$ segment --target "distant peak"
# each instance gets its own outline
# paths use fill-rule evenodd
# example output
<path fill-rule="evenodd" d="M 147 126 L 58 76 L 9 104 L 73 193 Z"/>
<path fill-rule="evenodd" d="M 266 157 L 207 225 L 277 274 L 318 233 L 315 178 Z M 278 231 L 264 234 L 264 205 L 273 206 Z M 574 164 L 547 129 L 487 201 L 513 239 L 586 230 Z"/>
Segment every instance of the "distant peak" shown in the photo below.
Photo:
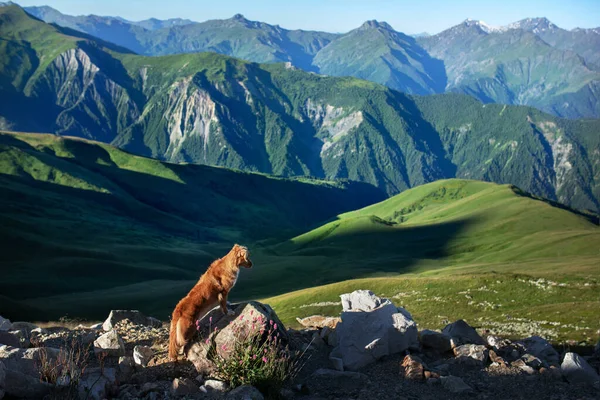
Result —
<path fill-rule="evenodd" d="M 501 28 L 491 26 L 481 20 L 476 20 L 468 18 L 460 25 L 462 25 L 468 27 L 475 27 L 486 33 L 494 32 L 499 30 L 500 32 Z"/>
<path fill-rule="evenodd" d="M 527 18 L 510 24 L 505 27 L 507 29 L 521 29 L 535 33 L 542 32 L 548 30 L 553 30 L 559 28 L 545 17 L 539 17 L 537 18 Z"/>
<path fill-rule="evenodd" d="M 242 14 L 238 13 L 239 14 L 235 14 L 232 18 L 233 20 L 245 22 L 248 21 Z"/>
<path fill-rule="evenodd" d="M 369 20 L 367 21 L 361 25 L 360 29 L 373 29 L 373 28 L 377 29 L 379 28 L 389 30 L 393 30 L 393 29 L 388 23 L 384 22 L 380 22 L 376 20 Z"/>

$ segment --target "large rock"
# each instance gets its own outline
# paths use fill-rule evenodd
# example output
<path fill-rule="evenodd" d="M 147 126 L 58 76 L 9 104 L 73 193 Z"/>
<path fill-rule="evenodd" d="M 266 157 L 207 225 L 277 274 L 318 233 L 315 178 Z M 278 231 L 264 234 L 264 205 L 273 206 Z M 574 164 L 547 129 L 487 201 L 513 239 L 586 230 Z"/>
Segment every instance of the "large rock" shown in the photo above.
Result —
<path fill-rule="evenodd" d="M 561 365 L 561 370 L 563 374 L 569 382 L 578 383 L 586 383 L 594 386 L 600 389 L 600 377 L 596 371 L 582 357 L 575 353 L 570 352 L 565 354 L 565 356 Z"/>
<path fill-rule="evenodd" d="M 444 353 L 451 350 L 451 337 L 447 334 L 429 330 L 425 329 L 419 333 L 419 338 L 421 343 L 423 347 L 432 349 L 440 353 Z"/>
<path fill-rule="evenodd" d="M 325 328 L 334 329 L 341 320 L 339 317 L 329 317 L 318 315 L 308 316 L 310 317 L 300 318 L 295 319 L 303 326 L 307 328 L 320 328 L 318 329 Z"/>
<path fill-rule="evenodd" d="M 46 364 L 51 366 L 56 364 L 56 360 L 60 353 L 60 349 L 48 348 L 41 348 L 21 349 L 4 345 L 0 347 L 0 362 L 5 366 L 5 383 L 4 390 L 7 395 L 19 398 L 41 398 L 50 393 L 54 386 L 40 380 L 40 367 L 42 360 L 46 360 Z"/>
<path fill-rule="evenodd" d="M 10 320 L 8 319 L 6 319 L 1 316 L 0 317 L 0 331 L 7 331 L 12 329 L 12 324 Z"/>
<path fill-rule="evenodd" d="M 397 307 L 387 299 L 380 299 L 370 291 L 361 290 L 342 295 L 343 311 L 341 315 L 341 321 L 336 328 L 337 345 L 331 353 L 331 358 L 342 359 L 344 368 L 350 370 L 356 370 L 374 362 L 384 356 L 401 352 L 409 348 L 418 346 L 418 337 L 417 327 L 410 314 L 402 308 Z"/>
<path fill-rule="evenodd" d="M 224 315 L 220 309 L 216 308 L 210 312 L 198 322 L 199 336 L 201 340 L 190 345 L 187 351 L 187 359 L 193 363 L 198 372 L 208 374 L 211 370 L 211 363 L 206 359 L 210 349 L 214 349 L 219 355 L 227 359 L 233 350 L 237 342 L 249 335 L 261 335 L 264 341 L 269 336 L 278 338 L 278 342 L 284 345 L 289 342 L 288 333 L 274 311 L 269 305 L 252 301 L 245 303 L 233 304 L 229 307 L 236 313 L 232 316 Z"/>
<path fill-rule="evenodd" d="M 79 399 L 101 400 L 107 398 L 107 394 L 117 383 L 117 376 L 115 368 L 87 368 L 78 385 L 78 389 Z"/>
<path fill-rule="evenodd" d="M 469 325 L 463 320 L 459 320 L 446 326 L 441 332 L 444 333 L 451 337 L 451 341 L 452 347 L 456 347 L 465 344 L 469 344 L 484 345 L 486 344 L 483 338 L 478 334 L 476 330 Z"/>
<path fill-rule="evenodd" d="M 174 397 L 188 396 L 198 392 L 199 391 L 199 387 L 195 381 L 191 379 L 187 378 L 175 378 L 172 383 L 170 392 Z"/>
<path fill-rule="evenodd" d="M 560 365 L 560 357 L 558 353 L 552 346 L 549 342 L 542 338 L 538 336 L 533 336 L 522 340 L 518 343 L 524 347 L 525 352 L 535 356 L 541 360 L 551 365 L 555 365 L 556 366 Z"/>
<path fill-rule="evenodd" d="M 144 314 L 137 310 L 112 310 L 108 317 L 102 325 L 102 327 L 105 331 L 109 331 L 113 329 L 116 324 L 121 321 L 126 319 L 130 320 L 133 324 L 143 325 L 157 328 L 162 326 L 162 322 L 154 318 L 150 317 L 146 317 Z"/>
<path fill-rule="evenodd" d="M 115 329 L 114 329 L 98 337 L 94 342 L 94 352 L 97 354 L 103 353 L 111 357 L 119 357 L 125 355 L 125 349 L 124 342 Z"/>

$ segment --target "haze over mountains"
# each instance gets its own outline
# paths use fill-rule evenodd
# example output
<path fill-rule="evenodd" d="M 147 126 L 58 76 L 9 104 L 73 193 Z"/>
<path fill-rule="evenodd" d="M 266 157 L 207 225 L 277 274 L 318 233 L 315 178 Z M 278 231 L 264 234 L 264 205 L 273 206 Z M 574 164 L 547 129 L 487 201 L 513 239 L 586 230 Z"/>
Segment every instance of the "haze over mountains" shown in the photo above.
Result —
<path fill-rule="evenodd" d="M 348 179 L 372 184 L 388 194 L 395 194 L 412 187 L 439 179 L 458 177 L 514 184 L 532 193 L 582 209 L 598 210 L 600 195 L 600 120 L 568 121 L 548 115 L 533 108 L 483 104 L 468 96 L 453 94 L 413 97 L 377 84 L 353 78 L 324 77 L 281 64 L 256 64 L 213 53 L 185 54 L 157 57 L 144 57 L 75 31 L 58 28 L 31 17 L 17 6 L 0 7 L 0 37 L 6 40 L 1 48 L 0 88 L 3 97 L 12 99 L 0 110 L 0 121 L 5 129 L 77 136 L 114 144 L 132 153 L 174 162 L 191 162 L 287 176 L 309 176 L 327 179 Z"/>
<path fill-rule="evenodd" d="M 502 27 L 491 27 L 480 21 L 468 20 L 433 36 L 420 35 L 416 38 L 397 31 L 384 22 L 368 21 L 356 29 L 343 34 L 284 29 L 278 26 L 249 20 L 238 14 L 231 19 L 206 21 L 201 23 L 181 20 L 131 22 L 112 17 L 84 16 L 72 17 L 46 6 L 25 8 L 29 13 L 48 22 L 79 30 L 145 55 L 164 55 L 195 52 L 212 51 L 255 62 L 289 62 L 300 69 L 335 76 L 352 76 L 373 81 L 410 94 L 425 94 L 449 92 L 466 93 L 486 103 L 529 105 L 558 116 L 570 118 L 600 118 L 600 32 L 599 28 L 563 30 L 544 18 L 530 18 Z"/>

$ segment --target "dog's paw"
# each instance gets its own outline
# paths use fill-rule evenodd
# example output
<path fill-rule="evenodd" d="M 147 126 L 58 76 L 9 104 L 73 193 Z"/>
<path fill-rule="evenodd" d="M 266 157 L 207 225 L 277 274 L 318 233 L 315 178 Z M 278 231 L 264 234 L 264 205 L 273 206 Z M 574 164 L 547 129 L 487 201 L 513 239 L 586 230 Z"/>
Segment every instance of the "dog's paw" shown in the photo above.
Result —
<path fill-rule="evenodd" d="M 227 310 L 227 315 L 229 316 L 233 316 L 235 315 L 235 311 L 234 311 L 230 309 Z"/>

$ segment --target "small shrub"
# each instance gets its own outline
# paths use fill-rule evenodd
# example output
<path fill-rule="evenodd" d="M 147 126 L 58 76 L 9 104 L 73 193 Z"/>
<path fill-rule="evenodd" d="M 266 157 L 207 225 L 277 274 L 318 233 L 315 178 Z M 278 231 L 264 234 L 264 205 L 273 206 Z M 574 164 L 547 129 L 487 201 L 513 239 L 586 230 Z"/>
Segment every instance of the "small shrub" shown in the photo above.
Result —
<path fill-rule="evenodd" d="M 244 322 L 243 315 L 237 319 L 242 323 L 234 328 L 238 339 L 231 349 L 221 348 L 229 354 L 224 358 L 217 350 L 215 339 L 219 330 L 208 330 L 213 333 L 201 343 L 208 347 L 208 357 L 215 365 L 215 376 L 226 382 L 232 387 L 248 384 L 254 386 L 267 396 L 278 394 L 281 388 L 285 382 L 294 378 L 303 366 L 301 362 L 305 353 L 293 355 L 288 346 L 283 345 L 277 329 L 277 324 L 270 319 L 267 330 L 263 329 L 264 317 L 260 315 Z"/>
<path fill-rule="evenodd" d="M 37 362 L 41 381 L 55 385 L 58 398 L 75 399 L 78 397 L 77 392 L 79 383 L 89 363 L 91 345 L 83 345 L 77 338 L 73 338 L 65 347 L 61 349 L 56 358 L 51 358 L 48 353 L 47 349 L 38 345 L 40 349 Z"/>

